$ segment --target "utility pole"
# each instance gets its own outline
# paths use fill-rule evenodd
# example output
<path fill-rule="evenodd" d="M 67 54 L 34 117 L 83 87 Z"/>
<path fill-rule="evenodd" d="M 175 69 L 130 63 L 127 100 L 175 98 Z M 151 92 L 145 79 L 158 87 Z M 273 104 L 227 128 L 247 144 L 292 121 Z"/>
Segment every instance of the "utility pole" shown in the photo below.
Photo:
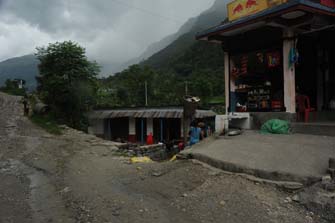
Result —
<path fill-rule="evenodd" d="M 148 101 L 147 88 L 147 81 L 145 81 L 145 106 L 148 106 Z"/>
<path fill-rule="evenodd" d="M 185 95 L 188 95 L 188 81 L 185 81 Z"/>

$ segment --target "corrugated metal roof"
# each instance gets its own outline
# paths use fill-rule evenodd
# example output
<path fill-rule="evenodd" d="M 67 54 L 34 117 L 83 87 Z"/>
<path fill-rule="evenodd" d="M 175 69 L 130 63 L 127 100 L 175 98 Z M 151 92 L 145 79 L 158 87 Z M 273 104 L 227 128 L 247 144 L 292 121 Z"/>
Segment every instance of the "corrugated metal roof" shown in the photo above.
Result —
<path fill-rule="evenodd" d="M 262 19 L 290 8 L 293 7 L 301 5 L 304 6 L 311 8 L 309 9 L 314 9 L 327 13 L 331 13 L 334 17 L 335 15 L 335 8 L 331 8 L 309 0 L 289 0 L 288 2 L 274 7 L 260 12 L 249 16 L 247 16 L 231 22 L 224 23 L 220 25 L 213 27 L 201 32 L 197 33 L 196 38 L 196 39 L 200 39 L 205 38 L 214 34 L 227 31 L 235 28 L 257 19 Z"/>
<path fill-rule="evenodd" d="M 91 112 L 90 111 L 89 118 L 92 119 L 96 119 L 119 118 L 123 117 L 146 118 L 182 118 L 183 116 L 183 109 L 179 108 L 168 108 L 164 109 L 124 109 L 102 110 L 98 110 Z M 210 110 L 196 110 L 196 114 L 195 117 L 198 118 L 202 118 L 213 117 L 217 114 L 216 113 Z"/>

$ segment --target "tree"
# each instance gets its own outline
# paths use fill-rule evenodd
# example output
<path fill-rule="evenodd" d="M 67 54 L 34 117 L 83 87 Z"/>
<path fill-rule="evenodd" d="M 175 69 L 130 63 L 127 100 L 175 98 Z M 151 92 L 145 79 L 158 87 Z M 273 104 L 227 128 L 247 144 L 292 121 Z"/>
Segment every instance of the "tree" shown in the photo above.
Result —
<path fill-rule="evenodd" d="M 22 96 L 26 95 L 26 89 L 24 88 L 25 82 L 25 80 L 18 79 L 10 80 L 12 79 L 7 79 L 5 82 L 5 86 L 1 87 L 0 90 L 1 91 L 5 92 L 9 94 L 15 95 Z"/>
<path fill-rule="evenodd" d="M 46 47 L 38 47 L 36 55 L 40 62 L 39 67 L 39 75 L 37 78 L 38 85 L 37 89 L 43 101 L 50 106 L 56 118 L 61 119 L 74 128 L 81 128 L 85 119 L 83 115 L 87 111 L 94 105 L 97 88 L 96 83 L 96 77 L 100 69 L 96 62 L 90 62 L 85 55 L 85 49 L 72 41 L 60 42 L 50 44 Z"/>

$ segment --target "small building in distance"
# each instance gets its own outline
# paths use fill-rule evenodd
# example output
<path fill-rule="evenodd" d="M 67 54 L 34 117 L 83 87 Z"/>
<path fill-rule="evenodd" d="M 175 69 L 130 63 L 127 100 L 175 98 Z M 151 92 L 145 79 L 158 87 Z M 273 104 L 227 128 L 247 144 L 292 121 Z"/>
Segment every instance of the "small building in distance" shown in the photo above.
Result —
<path fill-rule="evenodd" d="M 19 89 L 23 89 L 25 86 L 26 81 L 22 79 L 15 79 L 14 78 L 13 83 L 15 83 L 17 88 Z"/>
<path fill-rule="evenodd" d="M 170 141 L 177 141 L 183 139 L 183 107 L 149 108 L 145 108 L 117 109 L 95 110 L 89 114 L 89 133 L 93 134 L 104 139 L 116 141 L 120 140 L 135 143 L 145 144 L 147 136 L 151 133 L 153 135 L 154 143 Z M 206 123 L 209 128 L 214 130 L 214 126 L 216 113 L 210 110 L 196 110 L 195 117 L 197 121 Z"/>

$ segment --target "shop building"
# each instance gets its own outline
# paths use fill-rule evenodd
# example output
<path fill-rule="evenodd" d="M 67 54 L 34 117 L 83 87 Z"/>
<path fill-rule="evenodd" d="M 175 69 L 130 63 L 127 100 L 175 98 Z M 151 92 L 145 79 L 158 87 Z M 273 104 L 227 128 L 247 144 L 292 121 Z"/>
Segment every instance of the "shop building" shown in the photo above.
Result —
<path fill-rule="evenodd" d="M 308 0 L 235 0 L 227 5 L 228 13 L 228 20 L 217 26 L 198 33 L 196 39 L 221 44 L 224 51 L 225 79 L 226 112 L 231 118 L 233 114 L 242 117 L 253 117 L 282 118 L 290 120 L 295 120 L 301 106 L 297 100 L 301 96 L 305 96 L 304 106 L 315 110 L 317 119 L 335 120 L 335 0 L 312 1 Z M 311 105 L 306 105 L 309 99 Z"/>
<path fill-rule="evenodd" d="M 122 109 L 100 110 L 93 111 L 89 115 L 89 121 L 90 125 L 89 130 L 90 133 L 102 138 L 115 141 L 117 140 L 128 141 L 134 143 L 139 143 L 144 144 L 148 135 L 152 134 L 155 143 L 171 141 L 182 140 L 183 136 L 183 108 L 144 108 Z M 212 130 L 214 127 L 216 113 L 210 110 L 196 110 L 195 117 L 196 121 L 206 123 Z"/>

